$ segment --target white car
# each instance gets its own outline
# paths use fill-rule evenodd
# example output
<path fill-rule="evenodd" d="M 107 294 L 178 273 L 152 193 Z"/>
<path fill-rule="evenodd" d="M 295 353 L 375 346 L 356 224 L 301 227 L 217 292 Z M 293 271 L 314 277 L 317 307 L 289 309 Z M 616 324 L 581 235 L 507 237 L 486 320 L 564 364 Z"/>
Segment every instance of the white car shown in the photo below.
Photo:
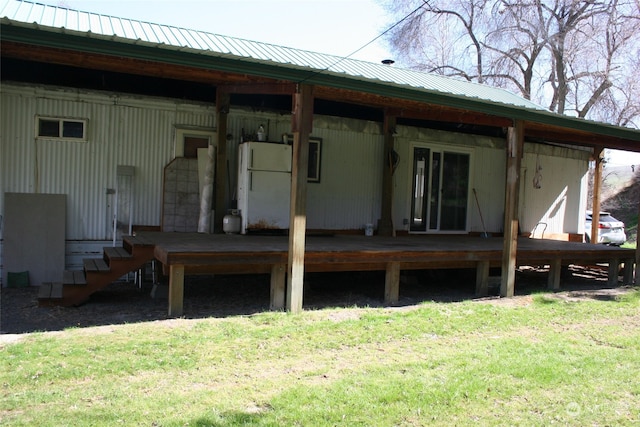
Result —
<path fill-rule="evenodd" d="M 598 243 L 613 245 L 618 246 L 626 242 L 627 238 L 625 232 L 625 228 L 624 223 L 611 216 L 611 214 L 607 212 L 601 212 L 599 217 L 598 238 Z M 585 231 L 585 240 L 587 243 L 591 242 L 592 214 L 591 210 L 586 212 Z"/>

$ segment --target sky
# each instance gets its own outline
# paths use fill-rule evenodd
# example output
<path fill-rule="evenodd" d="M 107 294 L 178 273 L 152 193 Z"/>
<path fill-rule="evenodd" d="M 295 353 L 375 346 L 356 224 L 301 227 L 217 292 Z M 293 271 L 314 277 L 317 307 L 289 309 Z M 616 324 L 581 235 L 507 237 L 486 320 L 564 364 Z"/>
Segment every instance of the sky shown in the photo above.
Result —
<path fill-rule="evenodd" d="M 347 56 L 369 43 L 385 31 L 388 18 L 384 10 L 376 0 L 181 0 L 33 0 L 39 3 L 127 18 L 205 31 L 226 36 L 231 36 L 295 48 L 340 56 Z M 352 58 L 376 63 L 391 57 L 382 38 L 353 55 Z"/>
<path fill-rule="evenodd" d="M 306 50 L 363 60 L 370 62 L 379 62 L 385 59 L 394 59 L 401 65 L 388 48 L 383 37 L 379 37 L 390 25 L 388 14 L 380 4 L 380 0 L 127 0 L 33 0 L 39 3 L 132 19 L 175 26 Z M 611 166 L 640 164 L 640 153 L 633 153 L 608 150 L 607 157 Z"/>

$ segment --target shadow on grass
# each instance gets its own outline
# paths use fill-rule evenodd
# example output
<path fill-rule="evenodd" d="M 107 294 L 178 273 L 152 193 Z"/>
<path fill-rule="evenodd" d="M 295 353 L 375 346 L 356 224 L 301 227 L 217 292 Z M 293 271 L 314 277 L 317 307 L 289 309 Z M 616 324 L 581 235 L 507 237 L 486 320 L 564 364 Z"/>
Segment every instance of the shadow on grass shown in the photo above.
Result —
<path fill-rule="evenodd" d="M 39 331 L 54 331 L 69 328 L 147 322 L 167 319 L 168 302 L 166 298 L 151 298 L 151 284 L 139 288 L 132 283 L 115 283 L 91 296 L 88 302 L 78 307 L 38 307 L 37 298 L 38 287 L 1 289 L 1 318 L 0 329 L 2 333 L 18 334 Z M 269 311 L 270 287 L 268 275 L 189 276 L 185 282 L 184 317 L 192 319 L 249 315 Z M 339 273 L 308 273 L 305 277 L 304 310 L 316 310 L 329 308 L 384 307 L 384 272 L 343 272 Z M 396 307 L 410 306 L 428 302 L 448 303 L 475 299 L 475 269 L 460 269 L 456 270 L 427 270 L 401 272 L 400 297 Z M 597 268 L 573 267 L 562 276 L 561 291 L 582 292 L 590 298 L 609 301 L 615 298 L 614 287 L 607 286 L 607 271 Z M 547 274 L 546 268 L 522 268 L 517 271 L 515 291 L 517 296 L 546 292 Z M 495 287 L 490 290 L 490 298 L 497 297 L 499 290 Z"/>

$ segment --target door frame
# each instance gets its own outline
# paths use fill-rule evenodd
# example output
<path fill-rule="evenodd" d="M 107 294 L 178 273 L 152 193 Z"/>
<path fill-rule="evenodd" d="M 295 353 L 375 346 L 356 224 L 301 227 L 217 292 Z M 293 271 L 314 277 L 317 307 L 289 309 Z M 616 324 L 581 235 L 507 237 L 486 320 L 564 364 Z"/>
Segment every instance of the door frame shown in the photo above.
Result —
<path fill-rule="evenodd" d="M 173 158 L 184 157 L 184 141 L 185 137 L 208 138 L 210 144 L 217 148 L 217 130 L 214 128 L 187 127 L 175 126 L 175 134 Z"/>
<path fill-rule="evenodd" d="M 407 198 L 406 212 L 408 212 L 407 218 L 409 219 L 408 230 L 408 234 L 467 234 L 470 229 L 472 192 L 474 176 L 474 148 L 438 143 L 414 141 L 409 144 L 409 149 L 407 167 L 408 167 Z M 411 230 L 413 196 L 413 182 L 414 178 L 413 173 L 414 156 L 415 148 L 425 148 L 430 150 L 430 156 L 434 152 L 440 152 L 444 154 L 445 152 L 469 155 L 469 181 L 467 190 L 466 211 L 466 223 L 465 230 L 440 230 L 438 225 L 438 230 L 430 230 L 427 225 L 426 230 Z M 429 186 L 431 186 L 431 175 L 429 178 Z M 431 166 L 429 169 L 431 174 Z"/>

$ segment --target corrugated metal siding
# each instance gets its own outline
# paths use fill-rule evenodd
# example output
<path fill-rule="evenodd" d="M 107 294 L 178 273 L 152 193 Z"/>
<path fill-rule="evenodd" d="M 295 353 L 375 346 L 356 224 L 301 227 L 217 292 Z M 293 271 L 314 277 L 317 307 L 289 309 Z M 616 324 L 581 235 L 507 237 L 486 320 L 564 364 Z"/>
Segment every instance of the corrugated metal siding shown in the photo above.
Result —
<path fill-rule="evenodd" d="M 118 165 L 130 165 L 135 167 L 134 191 L 135 199 L 133 210 L 134 224 L 147 225 L 160 225 L 160 203 L 163 167 L 174 154 L 175 125 L 212 128 L 214 124 L 214 107 L 158 99 L 146 100 L 85 92 L 37 89 L 3 83 L 2 94 L 3 161 L 5 166 L 1 174 L 5 192 L 20 192 L 62 193 L 68 195 L 67 238 L 75 240 L 102 240 L 111 238 L 111 228 L 113 195 L 107 195 L 107 189 L 116 189 L 116 169 Z M 77 142 L 46 140 L 35 140 L 35 115 L 83 118 L 88 119 L 89 142 Z"/>
<path fill-rule="evenodd" d="M 520 212 L 521 230 L 525 232 L 530 232 L 540 223 L 540 227 L 536 233 L 536 237 L 543 228 L 545 233 L 581 233 L 585 230 L 582 222 L 586 205 L 586 188 L 585 184 L 588 171 L 588 161 L 584 159 L 566 158 L 530 153 L 526 153 L 523 159 Z M 539 190 L 532 186 L 537 164 L 541 166 L 542 186 Z"/>
<path fill-rule="evenodd" d="M 314 136 L 322 137 L 321 179 L 320 183 L 308 183 L 307 208 L 308 212 L 307 227 L 313 229 L 363 229 L 366 223 L 377 225 L 381 210 L 383 142 L 382 136 L 363 133 L 354 130 L 314 129 Z"/>
<path fill-rule="evenodd" d="M 474 166 L 471 187 L 476 189 L 478 200 L 478 205 L 472 193 L 469 200 L 470 222 L 470 231 L 479 232 L 484 231 L 478 208 L 479 203 L 487 231 L 502 231 L 504 227 L 505 174 L 506 154 L 504 148 L 495 148 L 479 147 L 474 150 L 472 161 Z"/>
<path fill-rule="evenodd" d="M 307 227 L 313 229 L 362 229 L 367 222 L 376 224 L 380 216 L 381 194 L 381 179 L 383 142 L 379 124 L 354 120 L 315 116 L 311 137 L 322 138 L 321 167 L 321 179 L 319 183 L 308 183 L 307 208 Z M 269 141 L 278 142 L 282 140 L 282 135 L 291 133 L 291 116 L 255 112 L 231 111 L 228 117 L 228 133 L 230 137 L 227 154 L 230 162 L 231 189 L 235 191 L 237 171 L 237 148 L 242 134 L 255 134 L 257 129 L 262 124 L 265 128 Z"/>

